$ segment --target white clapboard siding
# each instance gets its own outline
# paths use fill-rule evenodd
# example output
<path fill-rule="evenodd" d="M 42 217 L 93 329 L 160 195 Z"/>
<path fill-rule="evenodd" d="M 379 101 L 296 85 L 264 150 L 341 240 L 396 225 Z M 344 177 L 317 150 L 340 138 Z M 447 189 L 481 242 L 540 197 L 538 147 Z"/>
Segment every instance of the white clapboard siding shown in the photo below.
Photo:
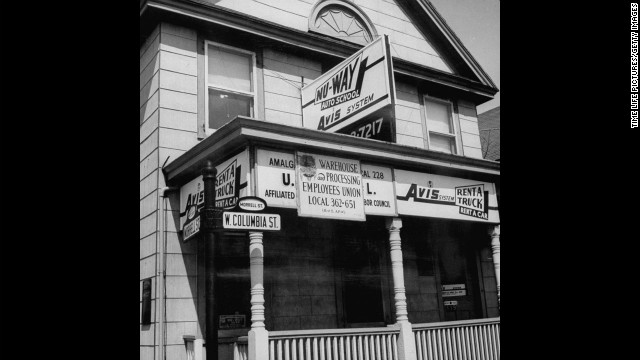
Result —
<path fill-rule="evenodd" d="M 174 321 L 197 321 L 198 319 L 195 303 L 193 298 L 169 298 L 167 293 L 166 306 L 167 316 L 166 320 L 169 322 Z M 188 283 L 187 277 L 179 277 L 184 281 Z"/>
<path fill-rule="evenodd" d="M 159 45 L 160 39 L 158 29 L 157 27 L 141 48 L 140 61 L 140 74 L 147 66 L 156 55 L 159 50 Z"/>
<path fill-rule="evenodd" d="M 159 145 L 160 153 L 159 160 L 162 164 L 169 156 L 173 160 L 198 143 L 197 132 L 198 93 L 197 65 L 197 32 L 193 29 L 183 27 L 168 23 L 162 23 L 160 33 L 159 108 Z M 170 226 L 171 220 L 166 225 Z"/>
<path fill-rule="evenodd" d="M 304 31 L 308 30 L 308 17 L 312 9 L 313 5 L 308 2 L 297 0 L 209 0 L 212 4 L 237 11 L 272 22 L 299 30 Z"/>
<path fill-rule="evenodd" d="M 301 90 L 301 81 L 284 80 L 273 72 L 269 71 L 265 71 L 264 76 L 264 90 L 266 94 L 266 92 L 288 96 L 293 97 L 300 98 Z"/>
<path fill-rule="evenodd" d="M 400 82 L 396 82 L 396 106 L 395 110 L 396 118 L 396 140 L 398 144 L 415 147 L 423 148 L 425 147 L 423 131 L 423 123 L 421 114 L 419 97 L 417 88 L 408 84 Z"/>
<path fill-rule="evenodd" d="M 141 346 L 148 345 L 153 346 L 155 342 L 155 324 L 152 323 L 151 325 L 140 325 L 140 334 L 139 343 Z"/>
<path fill-rule="evenodd" d="M 151 277 L 155 275 L 156 258 L 155 254 L 140 260 L 140 280 Z"/>
<path fill-rule="evenodd" d="M 401 134 L 422 138 L 423 127 L 421 123 L 418 123 L 402 120 L 398 117 L 396 120 L 396 130 L 398 134 Z"/>
<path fill-rule="evenodd" d="M 143 70 L 140 75 L 140 91 L 146 85 L 157 72 L 159 69 L 160 64 L 159 57 L 159 52 L 156 51 L 154 56 L 146 66 Z"/>
<path fill-rule="evenodd" d="M 191 275 L 196 275 L 196 255 L 186 254 L 166 254 L 166 276 L 175 275 L 180 275 L 184 276 Z"/>
<path fill-rule="evenodd" d="M 442 58 L 438 51 L 411 21 L 407 15 L 394 1 L 376 0 L 356 0 L 355 2 L 370 19 L 376 28 L 378 35 L 386 34 L 390 36 L 391 41 L 396 49 L 392 54 L 402 59 L 434 68 L 451 73 L 453 72 Z M 315 1 L 303 0 L 210 0 L 211 4 L 233 10 L 268 21 L 302 31 L 308 31 L 309 27 L 308 23 Z"/>
<path fill-rule="evenodd" d="M 156 93 L 159 88 L 159 80 L 160 78 L 159 73 L 156 73 L 145 85 L 140 91 L 139 105 L 141 109 L 152 96 Z"/>
<path fill-rule="evenodd" d="M 266 92 L 265 93 L 265 108 L 268 109 L 285 112 L 298 115 L 302 115 L 301 102 L 300 97 L 294 97 Z"/>
<path fill-rule="evenodd" d="M 159 117 L 159 109 L 155 109 L 157 110 L 143 122 L 140 127 L 140 143 L 144 142 L 158 127 Z"/>
<path fill-rule="evenodd" d="M 140 126 L 158 109 L 159 103 L 159 91 L 156 91 L 147 101 L 140 109 Z"/>
<path fill-rule="evenodd" d="M 157 219 L 156 216 L 150 215 L 140 220 L 140 238 L 143 238 L 155 232 L 156 232 L 156 224 Z M 145 277 L 141 277 L 141 279 L 143 278 Z"/>
<path fill-rule="evenodd" d="M 166 128 L 193 132 L 197 132 L 197 114 L 188 112 L 181 111 L 170 109 L 163 108 L 159 110 L 160 124 L 161 128 Z"/>
<path fill-rule="evenodd" d="M 170 231 L 166 232 L 167 245 L 166 249 L 167 253 L 179 253 L 181 252 L 187 254 L 197 254 L 197 242 L 193 242 L 189 241 L 185 243 L 182 241 L 182 237 L 176 232 Z"/>
<path fill-rule="evenodd" d="M 401 105 L 396 105 L 396 118 L 402 120 L 407 121 L 418 124 L 422 124 L 422 121 L 420 108 L 408 107 Z"/>
<path fill-rule="evenodd" d="M 168 349 L 173 345 L 180 345 L 182 348 L 183 357 L 185 355 L 185 349 L 184 340 L 183 336 L 187 334 L 196 334 L 198 325 L 196 321 L 182 321 L 178 322 L 166 322 L 166 344 Z M 167 356 L 167 360 L 176 358 Z"/>
<path fill-rule="evenodd" d="M 392 46 L 391 55 L 405 60 L 451 73 L 453 72 L 442 58 L 440 54 L 411 21 L 402 9 L 393 1 L 373 0 L 355 0 L 354 2 L 364 11 L 374 24 L 379 35 L 385 34 L 389 35 Z"/>
<path fill-rule="evenodd" d="M 265 121 L 292 126 L 302 126 L 302 119 L 301 96 L 300 90 L 303 79 L 307 82 L 316 78 L 321 75 L 321 65 L 317 62 L 294 55 L 272 49 L 265 49 L 264 54 L 264 81 Z"/>
<path fill-rule="evenodd" d="M 141 259 L 149 256 L 156 252 L 156 239 L 155 235 L 150 235 L 140 240 L 140 257 Z"/>
<path fill-rule="evenodd" d="M 140 219 L 144 218 L 157 210 L 158 202 L 158 195 L 157 190 L 155 190 L 142 199 L 140 201 Z"/>
<path fill-rule="evenodd" d="M 302 127 L 302 116 L 284 112 L 269 109 L 265 109 L 265 120 L 268 122 L 298 127 Z"/>
<path fill-rule="evenodd" d="M 475 135 L 479 135 L 480 133 L 479 132 L 478 123 L 467 119 L 462 117 L 460 117 L 460 127 L 462 132 L 464 132 Z"/>
<path fill-rule="evenodd" d="M 176 72 L 161 70 L 159 80 L 159 88 L 166 89 L 181 92 L 189 94 L 197 95 L 197 76 L 183 74 Z"/>
<path fill-rule="evenodd" d="M 397 133 L 396 136 L 397 144 L 414 147 L 420 148 L 424 148 L 424 141 L 422 137 L 418 137 Z"/>
<path fill-rule="evenodd" d="M 182 150 L 187 151 L 198 143 L 196 133 L 192 132 L 171 129 L 165 128 L 160 128 L 159 140 L 163 148 L 168 148 Z"/>
<path fill-rule="evenodd" d="M 140 165 L 140 180 L 142 180 L 151 174 L 155 170 L 157 170 L 158 166 L 158 150 L 156 149 L 149 154 L 143 159 L 141 160 Z"/>
<path fill-rule="evenodd" d="M 160 67 L 163 69 L 176 72 L 194 76 L 197 76 L 197 58 L 188 56 L 167 51 L 162 51 L 160 59 Z"/>
<path fill-rule="evenodd" d="M 466 147 L 481 148 L 481 145 L 480 138 L 478 135 L 470 134 L 465 132 L 461 132 L 462 136 L 463 145 Z"/>
<path fill-rule="evenodd" d="M 461 135 L 461 139 L 463 147 L 463 152 L 464 156 L 482 159 L 482 154 L 480 137 L 480 133 L 478 128 L 477 113 L 475 105 L 469 102 L 462 100 L 458 101 L 458 114 L 460 125 Z"/>
<path fill-rule="evenodd" d="M 157 149 L 158 145 L 158 133 L 159 129 L 155 129 L 140 145 L 140 160 L 141 162 L 150 154 Z M 156 166 L 159 164 L 152 164 Z"/>

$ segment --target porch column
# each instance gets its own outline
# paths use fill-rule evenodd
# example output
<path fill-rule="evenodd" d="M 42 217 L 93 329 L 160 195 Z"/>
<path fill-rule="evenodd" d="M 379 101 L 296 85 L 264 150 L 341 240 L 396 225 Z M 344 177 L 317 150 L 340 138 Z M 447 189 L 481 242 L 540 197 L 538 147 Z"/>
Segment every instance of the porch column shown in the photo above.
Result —
<path fill-rule="evenodd" d="M 264 269 L 263 240 L 263 232 L 249 232 L 250 244 L 249 242 L 250 264 L 251 292 L 251 329 L 248 334 L 248 356 L 249 360 L 268 360 L 268 332 L 265 328 L 264 306 L 263 267 Z"/>
<path fill-rule="evenodd" d="M 389 231 L 390 252 L 392 269 L 394 294 L 396 315 L 396 324 L 400 330 L 398 341 L 398 352 L 399 360 L 417 360 L 415 340 L 411 324 L 408 320 L 407 306 L 404 281 L 400 231 L 402 227 L 402 220 L 399 218 L 388 218 L 386 221 L 386 226 Z"/>
<path fill-rule="evenodd" d="M 500 225 L 496 225 L 489 229 L 489 233 L 491 237 L 491 243 L 492 253 L 495 271 L 496 282 L 497 286 L 498 305 L 500 309 Z"/>

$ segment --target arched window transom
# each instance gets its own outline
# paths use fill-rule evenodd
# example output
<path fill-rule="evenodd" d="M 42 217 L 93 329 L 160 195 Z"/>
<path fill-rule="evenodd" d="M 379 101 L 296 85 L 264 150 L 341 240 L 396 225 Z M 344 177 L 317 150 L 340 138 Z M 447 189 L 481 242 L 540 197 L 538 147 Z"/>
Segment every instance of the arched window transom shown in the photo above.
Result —
<path fill-rule="evenodd" d="M 309 21 L 309 30 L 343 40 L 363 45 L 373 41 L 377 34 L 373 25 L 366 15 L 355 5 L 347 1 L 333 0 L 325 0 L 318 2 L 312 11 Z"/>

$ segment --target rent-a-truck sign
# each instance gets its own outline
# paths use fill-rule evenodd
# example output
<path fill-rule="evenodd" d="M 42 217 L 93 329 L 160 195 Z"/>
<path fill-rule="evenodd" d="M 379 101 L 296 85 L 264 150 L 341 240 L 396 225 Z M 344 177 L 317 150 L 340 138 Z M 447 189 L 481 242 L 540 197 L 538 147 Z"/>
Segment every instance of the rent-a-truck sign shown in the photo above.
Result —
<path fill-rule="evenodd" d="M 303 126 L 310 129 L 334 132 L 349 126 L 385 107 L 395 103 L 395 92 L 388 36 L 384 35 L 375 40 L 353 55 L 306 86 L 302 88 L 303 120 Z"/>

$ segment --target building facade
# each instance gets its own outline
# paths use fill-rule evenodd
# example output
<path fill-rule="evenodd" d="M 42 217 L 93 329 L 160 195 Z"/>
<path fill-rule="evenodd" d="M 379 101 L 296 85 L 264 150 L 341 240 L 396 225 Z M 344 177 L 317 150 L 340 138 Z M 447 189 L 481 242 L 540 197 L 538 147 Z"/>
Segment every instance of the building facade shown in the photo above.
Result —
<path fill-rule="evenodd" d="M 493 98 L 497 88 L 428 0 L 267 0 L 140 0 L 140 359 L 212 359 L 209 317 L 215 317 L 218 359 L 400 359 L 499 358 L 499 210 L 500 164 L 482 158 L 476 106 Z M 215 232 L 215 241 L 208 243 L 202 228 L 196 233 L 189 225 L 202 202 L 203 168 L 215 167 L 215 206 L 239 214 L 224 226 L 253 228 L 245 232 L 224 228 Z M 262 198 L 276 225 L 261 222 L 237 209 L 242 197 Z"/>

